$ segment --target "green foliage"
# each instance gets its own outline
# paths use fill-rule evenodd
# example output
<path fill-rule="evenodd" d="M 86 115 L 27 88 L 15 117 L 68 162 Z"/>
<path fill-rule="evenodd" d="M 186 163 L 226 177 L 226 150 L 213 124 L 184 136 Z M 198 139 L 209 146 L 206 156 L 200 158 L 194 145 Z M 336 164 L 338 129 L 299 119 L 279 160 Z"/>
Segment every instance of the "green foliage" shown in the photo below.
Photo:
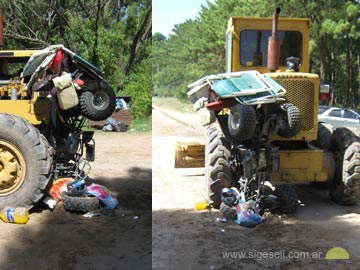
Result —
<path fill-rule="evenodd" d="M 158 96 L 171 96 L 185 99 L 187 86 L 190 83 L 204 76 L 224 71 L 225 63 L 225 33 L 229 17 L 233 15 L 242 16 L 248 16 L 256 14 L 262 15 L 269 11 L 263 7 L 263 1 L 258 0 L 252 1 L 216 0 L 214 3 L 208 2 L 206 6 L 202 6 L 201 11 L 198 18 L 194 20 L 188 20 L 181 24 L 175 26 L 171 35 L 167 38 L 157 32 L 153 37 L 153 64 L 154 94 Z"/>
<path fill-rule="evenodd" d="M 152 91 L 151 93 L 152 85 L 152 70 L 151 59 L 146 59 L 140 64 L 135 67 L 125 79 L 125 90 L 123 95 L 127 95 L 131 96 L 132 118 L 139 118 L 150 115 L 152 107 L 151 101 Z"/>
<path fill-rule="evenodd" d="M 215 0 L 203 6 L 197 18 L 175 26 L 172 34 L 167 38 L 158 33 L 154 35 L 153 51 L 154 63 L 153 69 L 154 85 L 154 94 L 158 96 L 168 96 L 184 98 L 187 90 L 186 85 L 206 75 L 225 71 L 225 35 L 228 19 L 232 16 L 270 17 L 277 6 L 281 7 L 281 17 L 297 17 L 310 18 L 311 22 L 310 41 L 310 60 L 311 72 L 320 74 L 322 83 L 330 84 L 334 103 L 341 104 L 345 106 L 356 107 L 360 100 L 360 74 L 359 69 L 360 49 L 360 2 L 356 0 L 339 1 L 335 0 L 324 1 L 308 0 L 255 0 L 251 1 L 241 0 Z"/>
<path fill-rule="evenodd" d="M 152 117 L 150 116 L 142 116 L 144 117 L 137 118 L 132 120 L 131 127 L 130 131 L 141 132 L 147 132 L 152 130 Z"/>

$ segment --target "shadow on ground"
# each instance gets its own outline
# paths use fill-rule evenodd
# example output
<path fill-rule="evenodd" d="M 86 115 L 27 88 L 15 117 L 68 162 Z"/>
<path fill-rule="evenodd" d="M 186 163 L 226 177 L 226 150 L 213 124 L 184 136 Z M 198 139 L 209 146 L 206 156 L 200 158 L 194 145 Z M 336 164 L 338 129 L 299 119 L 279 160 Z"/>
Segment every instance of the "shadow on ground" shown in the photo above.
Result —
<path fill-rule="evenodd" d="M 224 223 L 217 222 L 216 218 L 220 216 L 217 211 L 207 211 L 196 212 L 189 210 L 159 210 L 153 212 L 153 269 L 161 270 L 170 269 L 244 269 L 248 270 L 257 269 L 289 270 L 296 269 L 359 269 L 360 265 L 358 258 L 352 255 L 357 255 L 357 249 L 349 248 L 344 237 L 343 241 L 338 235 L 329 236 L 329 231 L 321 228 L 303 223 L 293 216 L 285 217 L 269 216 L 267 220 L 251 229 L 240 226 L 231 221 Z M 346 248 L 350 254 L 350 260 L 325 260 L 325 253 L 334 246 L 340 246 Z M 281 258 L 274 258 L 275 255 L 266 255 L 275 252 L 285 255 Z M 245 254 L 246 258 L 240 258 L 240 254 Z M 352 233 L 358 237 L 358 232 Z"/>
<path fill-rule="evenodd" d="M 266 269 L 280 270 L 305 269 L 360 269 L 360 262 L 358 254 L 358 243 L 360 239 L 360 234 L 357 229 L 360 223 L 358 215 L 360 206 L 358 205 L 348 207 L 340 206 L 330 200 L 328 191 L 323 189 L 315 189 L 308 184 L 297 184 L 295 187 L 301 203 L 296 214 L 292 215 L 282 215 L 270 214 L 265 221 L 251 229 L 240 226 L 231 221 L 221 223 L 215 220 L 220 216 L 217 210 L 207 210 L 198 212 L 191 209 L 158 210 L 153 212 L 153 269 Z M 350 260 L 325 260 L 325 254 L 331 247 L 344 247 L 350 253 Z M 281 258 L 268 258 L 278 252 L 285 255 Z M 239 258 L 241 253 L 246 254 L 246 258 Z"/>
<path fill-rule="evenodd" d="M 90 270 L 107 269 L 151 269 L 151 231 L 152 227 L 151 212 L 151 169 L 137 168 L 131 168 L 128 172 L 128 176 L 116 178 L 101 178 L 87 179 L 87 184 L 94 182 L 108 187 L 118 198 L 120 205 L 115 211 L 101 211 L 101 216 L 90 218 L 86 218 L 79 214 L 67 212 L 63 209 L 62 205 L 58 205 L 53 212 L 46 210 L 32 214 L 27 225 L 0 224 L 1 250 L 0 269 L 5 270 L 35 269 L 54 270 L 61 270 L 84 269 Z"/>

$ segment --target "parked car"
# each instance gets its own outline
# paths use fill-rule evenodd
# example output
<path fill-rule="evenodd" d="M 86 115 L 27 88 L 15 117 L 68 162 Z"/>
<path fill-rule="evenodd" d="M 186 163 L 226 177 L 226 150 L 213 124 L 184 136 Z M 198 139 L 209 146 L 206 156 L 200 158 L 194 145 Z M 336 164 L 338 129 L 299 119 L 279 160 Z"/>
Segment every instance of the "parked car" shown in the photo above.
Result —
<path fill-rule="evenodd" d="M 318 113 L 318 121 L 330 124 L 335 127 L 345 127 L 354 128 L 358 130 L 360 130 L 360 114 L 356 111 L 352 109 L 336 107 L 334 106 L 319 106 Z"/>

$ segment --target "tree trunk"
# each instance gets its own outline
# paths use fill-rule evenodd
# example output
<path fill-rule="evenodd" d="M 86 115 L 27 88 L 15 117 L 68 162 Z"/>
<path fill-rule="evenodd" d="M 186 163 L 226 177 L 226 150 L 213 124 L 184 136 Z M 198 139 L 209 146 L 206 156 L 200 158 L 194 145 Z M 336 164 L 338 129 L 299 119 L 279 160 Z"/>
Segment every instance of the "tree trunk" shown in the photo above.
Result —
<path fill-rule="evenodd" d="M 328 82 L 328 64 L 326 60 L 326 56 L 327 50 L 325 39 L 323 36 L 319 41 L 320 42 L 319 47 L 320 68 L 320 79 L 322 84 Z"/>

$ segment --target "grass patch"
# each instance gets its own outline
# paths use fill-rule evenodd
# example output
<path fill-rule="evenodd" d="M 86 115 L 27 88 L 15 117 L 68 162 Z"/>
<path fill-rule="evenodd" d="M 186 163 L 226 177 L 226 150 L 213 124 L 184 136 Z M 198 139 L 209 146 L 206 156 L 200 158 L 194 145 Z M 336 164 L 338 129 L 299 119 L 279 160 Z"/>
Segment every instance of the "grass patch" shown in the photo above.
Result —
<path fill-rule="evenodd" d="M 152 118 L 151 116 L 147 116 L 147 117 L 138 118 L 134 119 L 132 119 L 131 126 L 130 130 L 132 131 L 141 132 L 147 132 L 152 130 Z"/>
<path fill-rule="evenodd" d="M 176 98 L 172 97 L 153 97 L 152 99 L 153 105 L 181 112 L 194 112 L 193 105 L 190 101 L 186 100 L 187 101 L 180 100 Z"/>
<path fill-rule="evenodd" d="M 131 131 L 132 132 L 147 132 L 152 130 L 152 117 L 150 116 L 146 116 L 144 117 L 132 119 L 130 128 L 127 132 Z M 82 129 L 83 131 L 87 131 L 102 132 L 102 127 L 100 126 L 92 127 L 88 127 L 86 124 Z M 114 133 L 112 132 L 105 132 L 108 133 Z"/>

